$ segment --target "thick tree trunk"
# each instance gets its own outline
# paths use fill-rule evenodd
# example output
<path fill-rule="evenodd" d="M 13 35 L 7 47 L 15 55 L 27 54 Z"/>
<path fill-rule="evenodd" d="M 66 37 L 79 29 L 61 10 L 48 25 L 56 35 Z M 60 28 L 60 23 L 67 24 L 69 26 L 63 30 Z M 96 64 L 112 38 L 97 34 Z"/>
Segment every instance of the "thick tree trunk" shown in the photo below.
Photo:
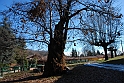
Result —
<path fill-rule="evenodd" d="M 107 50 L 107 46 L 105 45 L 102 47 L 104 48 L 105 56 L 105 60 L 108 60 Z"/>
<path fill-rule="evenodd" d="M 45 76 L 49 76 L 58 75 L 62 74 L 63 71 L 65 66 L 64 53 L 58 49 L 57 51 L 56 46 L 56 45 L 49 44 L 49 52 L 47 62 L 45 63 L 45 67 L 43 75 Z"/>
<path fill-rule="evenodd" d="M 111 50 L 111 58 L 114 58 L 113 54 L 113 50 Z"/>
<path fill-rule="evenodd" d="M 115 53 L 115 57 L 117 57 L 117 53 L 116 52 L 117 50 L 115 48 L 114 53 Z"/>
<path fill-rule="evenodd" d="M 47 61 L 45 64 L 43 76 L 49 76 L 58 75 L 62 74 L 65 69 L 65 64 L 64 53 L 65 43 L 63 35 L 63 25 L 60 24 L 62 23 L 58 24 L 57 24 L 55 28 L 54 37 L 55 38 L 50 38 L 50 44 L 48 46 L 48 53 L 49 51 Z"/>

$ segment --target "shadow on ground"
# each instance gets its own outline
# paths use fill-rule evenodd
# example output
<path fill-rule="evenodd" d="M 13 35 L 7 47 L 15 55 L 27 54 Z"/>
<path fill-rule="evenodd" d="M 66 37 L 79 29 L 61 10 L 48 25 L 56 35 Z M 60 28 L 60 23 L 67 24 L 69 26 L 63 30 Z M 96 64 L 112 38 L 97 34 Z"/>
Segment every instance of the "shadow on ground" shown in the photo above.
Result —
<path fill-rule="evenodd" d="M 81 65 L 79 65 L 75 67 L 66 74 L 65 74 L 59 78 L 55 79 L 57 80 L 52 80 L 51 82 L 51 80 L 48 82 L 48 81 L 46 78 L 47 81 L 44 82 L 47 83 L 124 83 L 124 72 L 120 72 L 115 70 L 106 69 L 94 67 L 87 66 Z M 37 82 L 34 80 L 43 80 L 42 77 L 43 79 L 42 75 L 37 75 L 39 76 L 34 76 L 26 77 L 24 78 L 11 81 L 1 82 L 0 83 L 21 83 L 19 82 L 24 83 L 44 83 L 43 81 Z M 33 81 L 34 82 L 29 82 L 29 81 Z"/>
<path fill-rule="evenodd" d="M 104 69 L 102 68 L 92 67 L 80 65 L 76 67 L 68 73 L 69 74 L 64 75 L 56 81 L 54 82 L 57 83 L 124 83 L 124 72 L 122 72 L 111 70 Z"/>

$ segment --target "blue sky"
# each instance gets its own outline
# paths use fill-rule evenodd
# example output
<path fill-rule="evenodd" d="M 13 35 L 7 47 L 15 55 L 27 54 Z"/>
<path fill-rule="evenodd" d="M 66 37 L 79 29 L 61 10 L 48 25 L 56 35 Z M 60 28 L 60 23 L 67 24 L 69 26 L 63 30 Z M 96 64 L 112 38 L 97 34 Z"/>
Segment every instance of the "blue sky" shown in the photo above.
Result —
<path fill-rule="evenodd" d="M 29 0 L 0 0 L 0 10 L 8 9 L 6 8 L 10 6 L 12 6 L 10 5 L 14 2 L 20 2 L 31 1 Z"/>
<path fill-rule="evenodd" d="M 18 2 L 19 1 L 19 2 L 31 1 L 31 0 L 0 0 L 0 11 L 3 10 L 7 9 L 7 7 L 11 6 L 11 5 L 13 2 Z M 121 7 L 121 12 L 123 14 L 123 22 L 124 22 L 124 0 L 114 0 L 115 1 L 115 6 L 117 6 L 117 7 Z M 70 48 L 73 48 L 73 47 L 75 48 L 78 47 L 77 51 L 81 51 L 82 49 L 80 44 L 75 47 L 72 44 Z M 124 36 L 122 37 L 122 39 L 124 41 Z M 71 49 L 66 51 L 66 53 L 67 51 L 71 51 Z M 32 47 L 33 50 L 35 47 Z M 102 49 L 101 51 L 103 51 Z M 120 48 L 121 51 L 121 48 Z M 123 46 L 124 47 L 124 45 Z M 123 42 L 124 43 L 124 42 Z M 99 49 L 99 48 L 98 48 Z M 101 48 L 100 49 L 101 49 Z"/>
<path fill-rule="evenodd" d="M 27 1 L 32 1 L 30 0 L 0 0 L 0 10 L 2 10 L 6 9 L 6 6 L 10 6 L 13 2 L 18 2 L 18 1 L 22 2 Z M 124 0 L 115 0 L 116 4 L 120 5 L 121 7 L 122 5 L 121 13 L 123 13 L 124 15 Z"/>

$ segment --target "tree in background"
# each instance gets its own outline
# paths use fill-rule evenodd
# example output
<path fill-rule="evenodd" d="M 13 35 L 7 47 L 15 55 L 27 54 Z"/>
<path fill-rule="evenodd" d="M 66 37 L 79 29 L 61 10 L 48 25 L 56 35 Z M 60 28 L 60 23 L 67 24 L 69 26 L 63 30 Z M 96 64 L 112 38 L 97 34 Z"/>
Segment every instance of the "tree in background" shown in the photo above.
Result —
<path fill-rule="evenodd" d="M 87 56 L 93 56 L 93 51 L 92 53 L 90 49 L 87 53 Z"/>
<path fill-rule="evenodd" d="M 94 46 L 87 42 L 86 42 L 82 49 L 82 52 L 84 56 L 95 56 L 96 55 Z"/>
<path fill-rule="evenodd" d="M 72 57 L 77 57 L 77 53 L 76 49 L 72 48 Z"/>
<path fill-rule="evenodd" d="M 91 11 L 104 14 L 115 15 L 110 13 L 112 13 L 113 12 L 108 13 L 108 10 L 104 9 L 103 9 L 101 4 L 105 4 L 110 2 L 102 3 L 104 2 L 100 0 L 98 3 L 98 0 L 88 0 L 84 1 L 80 0 L 33 0 L 33 1 L 25 3 L 14 3 L 10 9 L 9 7 L 8 16 L 11 16 L 11 19 L 14 20 L 13 24 L 15 25 L 15 29 L 14 27 L 16 33 L 25 36 L 25 39 L 30 41 L 33 42 L 37 41 L 38 42 L 42 42 L 42 44 L 44 44 L 48 45 L 48 56 L 43 75 L 45 76 L 49 76 L 53 75 L 62 74 L 63 70 L 65 70 L 65 66 L 64 53 L 65 45 L 67 41 L 67 39 L 69 40 L 73 39 L 78 40 L 84 40 L 84 36 L 80 36 L 82 35 L 81 33 L 82 31 L 86 31 L 90 28 L 86 29 L 84 29 L 85 27 L 81 25 L 82 23 L 82 16 L 84 16 L 85 15 L 87 11 Z M 76 32 L 74 38 L 69 37 L 69 33 L 72 33 L 73 30 L 77 30 L 77 34 Z"/>
<path fill-rule="evenodd" d="M 86 14 L 84 15 L 82 15 L 82 19 L 81 24 L 84 28 L 85 29 L 87 29 L 87 32 L 86 30 L 84 31 L 83 32 L 84 36 L 86 37 L 85 40 L 86 41 L 90 43 L 92 45 L 99 46 L 103 47 L 105 54 L 105 60 L 108 60 L 107 49 L 108 46 L 116 41 L 119 37 L 122 30 L 122 21 L 121 23 L 122 14 L 119 14 L 119 11 L 111 5 L 114 3 L 111 1 L 110 3 L 106 4 L 100 4 L 103 6 L 101 6 L 103 10 L 107 10 L 107 12 L 106 13 L 100 12 L 99 13 L 94 11 L 86 11 Z M 94 10 L 93 7 L 92 10 Z M 94 6 L 95 8 L 95 5 Z"/>
<path fill-rule="evenodd" d="M 4 17 L 2 22 L 0 22 L 0 63 L 3 64 L 10 64 L 18 62 L 16 63 L 18 63 L 22 61 L 21 59 L 23 58 L 24 60 L 26 56 L 26 52 L 25 48 L 26 44 L 24 40 L 25 39 L 20 38 L 16 38 L 16 36 L 13 31 L 11 25 L 11 23 L 7 17 L 6 16 Z"/>
<path fill-rule="evenodd" d="M 97 50 L 96 54 L 99 55 L 101 54 L 99 50 Z"/>
<path fill-rule="evenodd" d="M 11 28 L 11 24 L 7 18 L 8 17 L 4 17 L 3 21 L 0 23 L 0 63 L 9 64 L 12 58 L 12 51 L 15 45 L 15 36 L 12 31 Z"/>
<path fill-rule="evenodd" d="M 28 56 L 26 48 L 26 43 L 24 39 L 20 37 L 18 38 L 16 38 L 16 42 L 15 47 L 13 50 L 13 57 L 17 64 L 22 65 L 27 65 L 27 61 L 26 57 Z"/>
<path fill-rule="evenodd" d="M 118 47 L 119 49 L 118 43 L 117 45 L 117 41 L 109 45 L 108 50 L 109 51 L 111 52 L 111 57 L 112 59 L 115 55 L 116 58 L 117 54 L 117 52 L 116 54 Z M 113 55 L 113 53 L 114 53 L 114 54 Z"/>

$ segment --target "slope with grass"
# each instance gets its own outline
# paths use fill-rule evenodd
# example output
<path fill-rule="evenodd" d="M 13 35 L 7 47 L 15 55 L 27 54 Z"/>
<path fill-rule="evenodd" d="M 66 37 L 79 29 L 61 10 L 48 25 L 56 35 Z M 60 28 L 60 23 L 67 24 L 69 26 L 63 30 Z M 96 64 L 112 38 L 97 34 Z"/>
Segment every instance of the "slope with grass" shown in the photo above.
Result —
<path fill-rule="evenodd" d="M 124 56 L 117 56 L 119 57 L 112 58 L 102 63 L 112 64 L 123 65 L 124 65 Z"/>

